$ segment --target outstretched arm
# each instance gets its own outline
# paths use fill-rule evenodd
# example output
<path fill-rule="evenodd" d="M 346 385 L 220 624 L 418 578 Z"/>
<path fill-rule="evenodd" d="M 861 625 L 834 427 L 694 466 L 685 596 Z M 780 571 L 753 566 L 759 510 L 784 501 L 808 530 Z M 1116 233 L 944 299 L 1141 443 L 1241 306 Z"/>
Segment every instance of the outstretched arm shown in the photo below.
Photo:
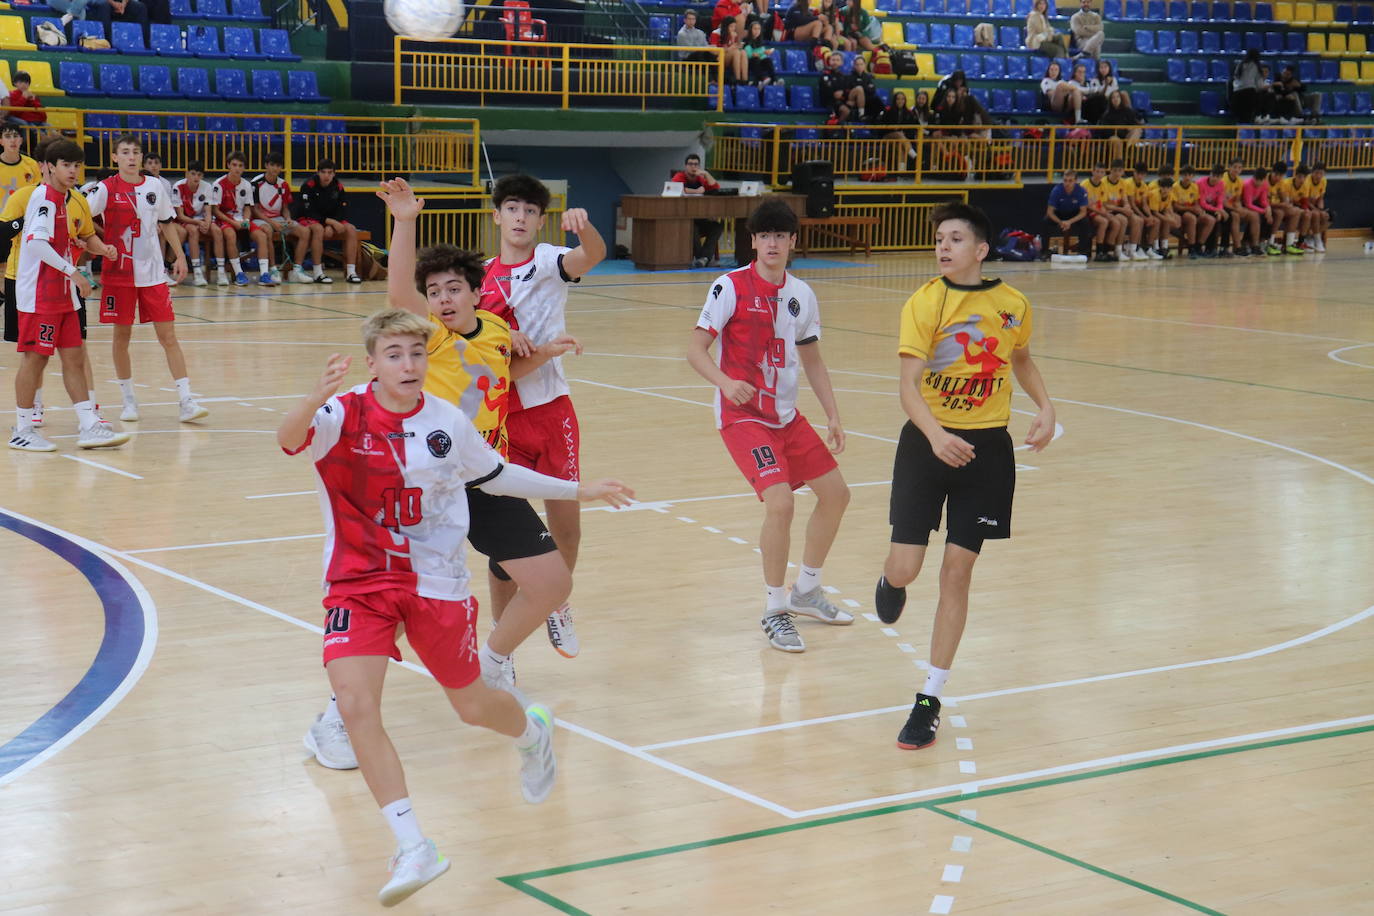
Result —
<path fill-rule="evenodd" d="M 328 358 L 325 371 L 317 383 L 314 391 L 307 395 L 288 411 L 277 431 L 277 441 L 281 448 L 294 455 L 305 446 L 315 413 L 332 397 L 347 373 L 351 364 L 351 357 L 333 354 Z"/>
<path fill-rule="evenodd" d="M 606 257 L 606 243 L 590 220 L 585 209 L 576 208 L 565 211 L 561 219 L 561 228 L 566 232 L 572 232 L 578 237 L 579 246 L 563 256 L 563 269 L 569 278 L 575 279 L 585 275 Z"/>
<path fill-rule="evenodd" d="M 385 204 L 392 217 L 392 231 L 389 245 L 387 290 L 389 304 L 394 308 L 402 309 L 423 317 L 428 317 L 428 305 L 414 285 L 416 259 L 416 223 L 420 212 L 424 206 L 424 200 L 416 197 L 413 190 L 404 179 L 397 178 L 390 181 L 382 181 L 377 195 Z"/>

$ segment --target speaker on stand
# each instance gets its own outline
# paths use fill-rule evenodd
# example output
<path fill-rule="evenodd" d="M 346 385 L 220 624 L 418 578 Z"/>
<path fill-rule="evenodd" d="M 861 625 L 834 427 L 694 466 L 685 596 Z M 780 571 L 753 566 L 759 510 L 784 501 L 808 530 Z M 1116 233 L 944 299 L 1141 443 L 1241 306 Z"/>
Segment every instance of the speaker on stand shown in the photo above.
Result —
<path fill-rule="evenodd" d="M 791 179 L 791 188 L 794 193 L 806 195 L 806 217 L 811 218 L 827 218 L 835 215 L 836 199 L 834 188 L 833 165 L 829 160 L 811 160 L 804 162 L 796 163 L 793 168 Z"/>

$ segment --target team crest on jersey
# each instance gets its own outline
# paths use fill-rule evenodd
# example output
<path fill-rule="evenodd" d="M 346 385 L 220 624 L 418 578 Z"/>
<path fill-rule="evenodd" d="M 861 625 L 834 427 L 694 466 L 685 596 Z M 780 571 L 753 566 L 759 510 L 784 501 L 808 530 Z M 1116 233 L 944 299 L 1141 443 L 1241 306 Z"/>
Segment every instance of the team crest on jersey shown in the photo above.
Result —
<path fill-rule="evenodd" d="M 790 315 L 794 317 L 798 316 L 800 312 L 800 303 L 795 297 L 788 300 L 787 309 Z"/>
<path fill-rule="evenodd" d="M 718 298 L 723 290 L 723 285 L 719 283 L 714 285 L 712 292 L 712 298 Z"/>
<path fill-rule="evenodd" d="M 157 199 L 157 195 L 155 191 L 149 191 L 145 196 L 147 203 L 151 206 L 156 204 Z"/>
<path fill-rule="evenodd" d="M 373 447 L 373 436 L 369 433 L 364 433 L 361 440 L 362 448 L 366 451 L 371 451 Z"/>
<path fill-rule="evenodd" d="M 442 458 L 448 455 L 452 447 L 452 441 L 450 436 L 445 432 L 441 430 L 436 430 L 429 433 L 426 438 L 426 444 L 431 454 L 437 457 Z"/>
<path fill-rule="evenodd" d="M 1017 328 L 1021 326 L 1021 320 L 1011 313 L 999 310 L 998 314 L 1002 320 L 1002 329 L 1008 329 Z"/>

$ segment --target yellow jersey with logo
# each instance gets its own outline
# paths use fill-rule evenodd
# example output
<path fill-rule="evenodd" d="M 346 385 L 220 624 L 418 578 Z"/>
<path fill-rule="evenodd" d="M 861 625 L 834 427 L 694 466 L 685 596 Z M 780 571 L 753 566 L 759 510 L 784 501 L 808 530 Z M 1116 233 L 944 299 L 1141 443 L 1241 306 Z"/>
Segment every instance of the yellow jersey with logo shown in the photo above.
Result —
<path fill-rule="evenodd" d="M 1106 204 L 1117 206 L 1124 206 L 1127 198 L 1133 192 L 1133 180 L 1124 177 L 1114 182 L 1109 176 L 1102 182 L 1107 192 Z"/>
<path fill-rule="evenodd" d="M 69 235 L 75 245 L 75 239 L 85 239 L 95 234 L 94 221 L 86 197 L 77 190 L 68 190 L 66 207 Z M 0 213 L 0 223 L 24 218 L 28 203 L 38 185 L 30 185 L 21 188 L 10 195 Z M 12 239 L 5 272 L 5 280 L 16 280 L 23 234 L 22 230 Z M 72 252 L 58 252 L 64 257 L 71 258 Z"/>
<path fill-rule="evenodd" d="M 1324 177 L 1319 183 L 1309 175 L 1306 185 L 1306 198 L 1313 203 L 1320 201 L 1324 198 L 1327 188 L 1327 181 Z"/>
<path fill-rule="evenodd" d="M 899 353 L 925 360 L 926 366 L 920 385 L 922 396 L 937 421 L 944 427 L 967 429 L 1006 427 L 1010 417 L 1012 351 L 1028 345 L 1032 328 L 1030 303 L 1022 293 L 999 280 L 985 280 L 975 286 L 958 285 L 938 276 L 920 287 L 907 301 L 901 314 Z"/>
<path fill-rule="evenodd" d="M 1101 211 L 1109 198 L 1109 190 L 1105 182 L 1098 184 L 1094 184 L 1091 179 L 1083 183 L 1088 195 L 1090 208 L 1091 210 Z"/>
<path fill-rule="evenodd" d="M 1162 212 L 1169 206 L 1171 199 L 1171 194 L 1161 189 L 1156 181 L 1145 188 L 1143 206 L 1149 211 L 1155 213 Z"/>
<path fill-rule="evenodd" d="M 428 343 L 429 363 L 424 385 L 425 391 L 456 405 L 471 421 L 483 438 L 505 458 L 509 452 L 505 424 L 509 407 L 511 343 L 510 325 L 492 313 L 479 308 L 476 312 L 477 326 L 470 334 L 462 334 L 446 327 L 433 314 L 429 316 L 433 326 Z"/>
<path fill-rule="evenodd" d="M 1244 184 L 1244 178 L 1233 178 L 1228 171 L 1223 175 L 1222 180 L 1226 190 L 1226 198 L 1228 206 L 1240 206 L 1240 200 Z"/>
<path fill-rule="evenodd" d="M 1198 204 L 1200 197 L 1200 189 L 1196 183 L 1190 183 L 1186 189 L 1180 181 L 1171 188 L 1170 202 L 1179 207 L 1187 208 Z"/>
<path fill-rule="evenodd" d="M 1149 191 L 1153 188 L 1157 190 L 1157 182 L 1132 179 L 1132 186 L 1134 190 L 1134 200 L 1137 205 L 1143 208 L 1148 207 Z"/>
<path fill-rule="evenodd" d="M 41 179 L 41 171 L 35 160 L 21 154 L 19 161 L 14 164 L 9 164 L 0 159 L 0 209 L 4 206 L 10 196 L 21 188 L 38 184 Z"/>

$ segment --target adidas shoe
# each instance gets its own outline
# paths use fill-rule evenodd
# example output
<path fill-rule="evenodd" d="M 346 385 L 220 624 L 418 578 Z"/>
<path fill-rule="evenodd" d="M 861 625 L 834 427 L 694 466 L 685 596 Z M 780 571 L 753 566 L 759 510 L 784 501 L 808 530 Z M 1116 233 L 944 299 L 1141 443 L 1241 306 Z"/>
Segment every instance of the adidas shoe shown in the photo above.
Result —
<path fill-rule="evenodd" d="M 577 637 L 573 624 L 572 610 L 569 603 L 565 602 L 546 619 L 546 627 L 550 643 L 558 654 L 566 658 L 574 658 L 580 653 L 580 642 Z"/>
<path fill-rule="evenodd" d="M 792 653 L 805 652 L 805 645 L 792 620 L 793 615 L 786 610 L 768 614 L 761 619 L 761 626 L 771 645 L 781 651 Z"/>
<path fill-rule="evenodd" d="M 117 447 L 128 442 L 131 437 L 127 432 L 116 431 L 111 427 L 98 422 L 88 427 L 79 431 L 79 436 L 76 443 L 79 448 L 88 449 Z"/>
<path fill-rule="evenodd" d="M 216 285 L 220 287 L 226 287 L 230 285 L 230 281 L 228 275 L 223 270 L 219 270 L 217 273 Z"/>
<path fill-rule="evenodd" d="M 936 739 L 936 731 L 940 723 L 941 701 L 937 698 L 918 693 L 911 712 L 905 725 L 897 737 L 897 747 L 904 749 L 921 749 L 934 743 Z"/>
<path fill-rule="evenodd" d="M 318 284 L 332 284 L 335 280 L 322 272 L 313 277 L 312 282 Z"/>
<path fill-rule="evenodd" d="M 399 850 L 393 857 L 390 864 L 391 878 L 379 892 L 378 899 L 383 906 L 391 907 L 403 901 L 420 889 L 446 872 L 450 866 L 450 860 L 439 854 L 432 840 L 426 840 L 407 849 Z"/>
<path fill-rule="evenodd" d="M 883 575 L 879 577 L 875 592 L 875 607 L 877 615 L 882 623 L 890 625 L 898 621 L 903 611 L 906 599 L 906 587 L 894 587 L 889 584 Z"/>
<path fill-rule="evenodd" d="M 789 607 L 792 612 L 817 619 L 832 625 L 848 625 L 853 623 L 854 616 L 830 603 L 820 585 L 806 593 L 799 593 L 795 586 L 789 591 Z"/>
<path fill-rule="evenodd" d="M 303 743 L 321 765 L 330 769 L 345 770 L 358 768 L 358 762 L 347 731 L 342 719 L 325 720 L 323 714 L 319 714 L 304 736 Z"/>
<path fill-rule="evenodd" d="M 179 408 L 179 420 L 184 423 L 193 421 L 208 416 L 209 410 L 198 403 L 194 397 L 189 397 L 180 399 Z"/>
<path fill-rule="evenodd" d="M 56 451 L 56 445 L 44 437 L 31 427 L 21 430 L 16 427 L 12 429 L 8 444 L 11 449 L 39 452 L 49 452 Z"/>
<path fill-rule="evenodd" d="M 120 416 L 121 422 L 137 422 L 140 418 L 138 409 L 138 405 L 136 401 L 124 401 Z"/>
<path fill-rule="evenodd" d="M 528 749 L 520 749 L 521 763 L 521 792 L 527 803 L 536 804 L 545 801 L 553 789 L 556 778 L 556 761 L 553 748 L 553 724 L 551 715 L 545 707 L 531 704 L 526 710 L 527 717 L 535 723 L 538 736 L 536 743 Z"/>

